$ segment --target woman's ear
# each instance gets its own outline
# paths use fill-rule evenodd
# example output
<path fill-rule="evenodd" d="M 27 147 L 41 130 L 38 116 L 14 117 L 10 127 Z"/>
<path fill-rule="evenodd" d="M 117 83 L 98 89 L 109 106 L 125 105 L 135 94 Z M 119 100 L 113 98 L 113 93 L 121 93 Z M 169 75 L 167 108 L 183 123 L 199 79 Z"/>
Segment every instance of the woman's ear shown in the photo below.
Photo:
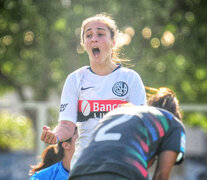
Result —
<path fill-rule="evenodd" d="M 68 150 L 71 148 L 71 144 L 67 142 L 63 142 L 62 145 L 63 149 Z"/>

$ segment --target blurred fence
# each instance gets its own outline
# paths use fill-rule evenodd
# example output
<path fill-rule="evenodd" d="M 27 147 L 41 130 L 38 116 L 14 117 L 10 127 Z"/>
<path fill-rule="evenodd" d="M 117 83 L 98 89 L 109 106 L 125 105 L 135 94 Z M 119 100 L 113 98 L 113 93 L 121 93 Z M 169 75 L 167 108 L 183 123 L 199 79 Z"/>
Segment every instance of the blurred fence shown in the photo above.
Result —
<path fill-rule="evenodd" d="M 36 151 L 39 156 L 45 147 L 45 143 L 43 143 L 40 139 L 41 132 L 44 125 L 48 124 L 47 120 L 48 118 L 48 113 L 49 109 L 56 109 L 58 112 L 58 106 L 59 105 L 46 102 L 24 102 L 26 103 L 10 104 L 1 104 L 0 102 L 0 109 L 22 109 L 20 110 L 28 109 L 32 109 L 36 110 L 37 114 L 37 134 L 36 139 L 37 137 L 37 143 L 36 148 L 37 146 L 37 151 Z M 199 153 L 200 154 L 207 150 L 206 136 L 205 134 L 199 131 L 195 130 L 190 130 L 188 127 L 187 131 L 187 135 L 189 134 L 191 140 L 189 142 L 188 146 L 190 147 L 189 152 L 191 154 L 195 154 Z M 207 104 L 181 104 L 181 109 L 185 112 L 207 112 Z M 198 140 L 200 141 L 195 140 L 194 136 L 198 137 L 198 136 L 202 137 Z M 194 142 L 193 140 L 194 137 Z"/>

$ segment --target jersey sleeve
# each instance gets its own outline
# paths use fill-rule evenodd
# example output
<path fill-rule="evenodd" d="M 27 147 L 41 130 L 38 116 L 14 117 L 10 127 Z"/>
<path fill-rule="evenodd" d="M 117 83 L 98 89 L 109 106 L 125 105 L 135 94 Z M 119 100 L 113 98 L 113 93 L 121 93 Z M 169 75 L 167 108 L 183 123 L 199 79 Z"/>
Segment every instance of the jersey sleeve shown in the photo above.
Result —
<path fill-rule="evenodd" d="M 78 83 L 75 74 L 72 74 L 68 76 L 66 80 L 62 91 L 61 98 L 60 108 L 59 115 L 59 121 L 63 120 L 67 120 L 76 123 L 77 121 L 78 103 Z"/>
<path fill-rule="evenodd" d="M 184 128 L 181 126 L 175 128 L 169 132 L 168 133 L 161 144 L 159 151 L 160 154 L 163 151 L 170 150 L 178 153 L 177 159 L 175 164 L 179 164 L 183 161 L 185 152 L 185 148 L 186 136 Z"/>
<path fill-rule="evenodd" d="M 134 73 L 131 83 L 129 95 L 128 101 L 133 104 L 136 105 L 146 105 L 147 103 L 146 92 L 144 86 L 144 85 L 141 78 L 138 73 L 137 73 L 133 71 Z"/>
<path fill-rule="evenodd" d="M 49 170 L 52 168 L 47 168 L 43 169 L 39 171 L 34 173 L 30 178 L 30 180 L 50 180 L 51 178 L 51 172 L 53 172 Z"/>

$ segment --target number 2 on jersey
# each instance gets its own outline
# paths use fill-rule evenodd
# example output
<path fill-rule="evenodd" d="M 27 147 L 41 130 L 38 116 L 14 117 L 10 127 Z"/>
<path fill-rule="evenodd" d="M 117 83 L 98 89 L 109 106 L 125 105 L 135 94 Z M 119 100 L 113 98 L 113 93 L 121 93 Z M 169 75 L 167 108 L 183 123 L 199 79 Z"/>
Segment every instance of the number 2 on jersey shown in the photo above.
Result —
<path fill-rule="evenodd" d="M 134 115 L 130 115 L 126 114 L 115 120 L 106 125 L 101 128 L 100 128 L 95 137 L 95 141 L 101 141 L 114 140 L 118 141 L 121 137 L 121 133 L 105 133 L 109 130 L 114 127 L 126 122 L 132 118 L 133 116 Z"/>

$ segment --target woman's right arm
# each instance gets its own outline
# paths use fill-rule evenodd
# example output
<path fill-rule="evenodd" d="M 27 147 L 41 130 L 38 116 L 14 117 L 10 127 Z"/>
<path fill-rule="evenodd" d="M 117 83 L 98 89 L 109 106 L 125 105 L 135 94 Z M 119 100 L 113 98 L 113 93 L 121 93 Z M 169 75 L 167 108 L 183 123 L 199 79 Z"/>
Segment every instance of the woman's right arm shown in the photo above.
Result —
<path fill-rule="evenodd" d="M 49 127 L 45 126 L 44 125 L 43 130 L 41 136 L 41 140 L 45 142 L 46 143 L 50 144 L 54 144 L 58 142 L 59 141 L 63 141 L 70 138 L 73 134 L 76 126 L 73 122 L 64 120 L 61 120 L 52 132 Z"/>
<path fill-rule="evenodd" d="M 61 98 L 61 102 L 59 116 L 59 121 L 57 125 L 53 131 L 48 127 L 44 125 L 41 136 L 41 140 L 49 144 L 54 144 L 58 142 L 58 141 L 62 141 L 70 138 L 73 134 L 76 126 L 75 124 L 77 120 L 77 116 L 78 108 L 77 110 L 78 104 L 78 94 L 77 83 L 78 85 L 77 79 L 74 73 L 72 73 L 72 74 L 68 76 L 65 82 L 62 92 Z"/>

